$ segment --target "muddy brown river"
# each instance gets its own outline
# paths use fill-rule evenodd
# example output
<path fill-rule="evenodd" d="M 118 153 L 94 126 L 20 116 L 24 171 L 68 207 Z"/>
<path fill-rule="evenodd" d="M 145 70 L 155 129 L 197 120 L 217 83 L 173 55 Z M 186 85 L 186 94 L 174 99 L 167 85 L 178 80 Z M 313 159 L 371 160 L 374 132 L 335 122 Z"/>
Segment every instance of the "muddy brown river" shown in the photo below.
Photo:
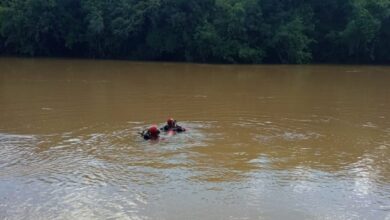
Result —
<path fill-rule="evenodd" d="M 168 220 L 199 219 L 297 219 L 379 219 L 390 220 L 390 66 L 286 65 L 214 65 L 112 61 L 0 58 L 0 219 L 164 219 Z M 158 141 L 144 141 L 138 132 L 152 124 L 163 125 L 168 117 L 174 117 L 188 132 L 171 136 L 163 133 Z"/>

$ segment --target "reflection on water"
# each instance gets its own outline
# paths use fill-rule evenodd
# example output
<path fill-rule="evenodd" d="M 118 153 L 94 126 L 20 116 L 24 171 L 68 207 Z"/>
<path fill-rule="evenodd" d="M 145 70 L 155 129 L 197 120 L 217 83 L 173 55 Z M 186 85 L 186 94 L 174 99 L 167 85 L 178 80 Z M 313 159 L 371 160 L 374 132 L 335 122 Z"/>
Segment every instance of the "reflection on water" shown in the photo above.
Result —
<path fill-rule="evenodd" d="M 0 65 L 0 219 L 15 219 L 210 219 L 390 219 L 390 86 L 390 67 L 336 66 L 235 66 L 71 60 L 46 60 L 8 59 L 2 58 Z M 189 131 L 172 137 L 164 133 L 159 141 L 144 141 L 137 133 L 151 124 L 162 123 L 169 116 L 175 117 Z"/>

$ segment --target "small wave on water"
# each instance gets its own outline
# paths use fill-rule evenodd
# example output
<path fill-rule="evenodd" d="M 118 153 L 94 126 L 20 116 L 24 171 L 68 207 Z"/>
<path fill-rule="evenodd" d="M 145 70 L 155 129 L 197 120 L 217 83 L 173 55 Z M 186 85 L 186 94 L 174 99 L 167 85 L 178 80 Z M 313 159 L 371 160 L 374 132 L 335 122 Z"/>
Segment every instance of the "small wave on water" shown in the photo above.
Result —
<path fill-rule="evenodd" d="M 363 124 L 362 123 L 362 127 L 369 128 L 377 128 L 377 124 L 376 126 L 375 124 L 371 122 L 367 122 Z"/>
<path fill-rule="evenodd" d="M 252 139 L 253 141 L 265 144 L 277 141 L 299 141 L 312 140 L 317 139 L 324 136 L 317 131 L 318 129 L 312 119 L 289 119 L 283 118 L 279 120 L 275 121 L 265 118 L 259 119 L 255 118 L 251 118 L 247 119 L 244 118 L 237 122 L 233 123 L 233 126 L 249 129 L 248 132 L 252 133 Z M 292 126 L 290 121 L 294 121 L 296 125 Z"/>
<path fill-rule="evenodd" d="M 266 135 L 258 134 L 260 135 L 255 135 L 253 139 L 260 142 L 261 143 L 268 143 L 281 140 L 284 141 L 302 141 L 319 138 L 321 135 L 315 132 L 306 132 L 302 133 L 295 131 L 283 131 L 279 133 L 270 134 Z"/>
<path fill-rule="evenodd" d="M 5 172 L 6 172 L 7 168 L 19 164 L 25 163 L 25 160 L 32 159 L 32 156 L 30 150 L 32 146 L 38 142 L 38 137 L 34 135 L 22 135 L 14 134 L 0 133 L 0 156 L 1 154 L 0 163 L 0 175 Z"/>

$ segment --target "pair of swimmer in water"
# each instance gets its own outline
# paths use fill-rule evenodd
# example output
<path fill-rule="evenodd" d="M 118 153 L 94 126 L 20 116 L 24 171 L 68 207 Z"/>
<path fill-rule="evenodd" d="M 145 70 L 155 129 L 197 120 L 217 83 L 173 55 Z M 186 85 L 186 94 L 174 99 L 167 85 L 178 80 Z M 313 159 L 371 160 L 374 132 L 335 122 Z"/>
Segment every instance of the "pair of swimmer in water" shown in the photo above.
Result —
<path fill-rule="evenodd" d="M 178 125 L 174 119 L 173 118 L 169 118 L 166 125 L 159 129 L 158 129 L 156 125 L 153 125 L 149 128 L 140 133 L 141 134 L 145 140 L 155 140 L 159 138 L 160 130 L 166 132 L 171 132 L 178 133 L 186 131 L 186 129 Z"/>

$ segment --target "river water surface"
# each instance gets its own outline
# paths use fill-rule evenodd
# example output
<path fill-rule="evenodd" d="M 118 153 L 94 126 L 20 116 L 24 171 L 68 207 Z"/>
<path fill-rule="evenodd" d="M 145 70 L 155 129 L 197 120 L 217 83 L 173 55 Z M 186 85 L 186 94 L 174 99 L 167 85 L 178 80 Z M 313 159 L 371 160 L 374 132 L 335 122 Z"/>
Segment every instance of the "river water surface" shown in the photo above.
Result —
<path fill-rule="evenodd" d="M 305 66 L 238 66 L 110 61 L 0 58 L 0 219 L 241 219 L 390 219 L 390 67 L 313 65 Z M 163 125 L 167 117 L 173 117 L 189 131 L 175 136 L 162 135 L 160 141 L 144 141 L 137 133 L 151 124 Z"/>

